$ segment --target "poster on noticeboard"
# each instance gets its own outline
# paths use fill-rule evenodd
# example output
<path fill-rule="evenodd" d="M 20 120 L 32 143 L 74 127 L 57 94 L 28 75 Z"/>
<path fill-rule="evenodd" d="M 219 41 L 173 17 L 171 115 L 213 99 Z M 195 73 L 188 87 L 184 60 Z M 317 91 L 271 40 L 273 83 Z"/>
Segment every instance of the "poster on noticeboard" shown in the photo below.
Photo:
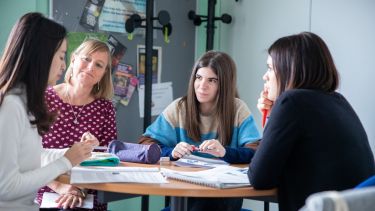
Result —
<path fill-rule="evenodd" d="M 162 70 L 162 47 L 158 46 L 154 46 L 153 48 L 152 55 L 152 83 L 160 83 L 161 74 Z M 144 85 L 145 81 L 145 65 L 146 55 L 145 46 L 143 45 L 138 45 L 137 48 L 137 74 L 139 81 L 139 85 Z"/>
<path fill-rule="evenodd" d="M 140 15 L 141 19 L 146 17 L 146 0 L 106 0 L 103 6 L 98 22 L 98 26 L 99 30 L 105 31 L 122 33 L 126 33 L 125 29 L 125 25 L 126 21 L 131 15 L 136 14 Z M 145 29 L 136 29 L 134 33 L 137 34 L 143 34 Z"/>

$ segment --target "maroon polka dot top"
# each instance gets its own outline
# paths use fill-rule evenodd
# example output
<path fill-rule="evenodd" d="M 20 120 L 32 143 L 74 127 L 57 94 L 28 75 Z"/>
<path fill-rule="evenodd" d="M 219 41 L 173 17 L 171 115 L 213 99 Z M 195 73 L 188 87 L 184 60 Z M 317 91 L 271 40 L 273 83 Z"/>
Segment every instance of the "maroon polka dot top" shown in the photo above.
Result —
<path fill-rule="evenodd" d="M 90 103 L 82 106 L 71 105 L 65 102 L 60 98 L 52 87 L 48 87 L 45 94 L 45 97 L 49 111 L 54 112 L 58 114 L 57 118 L 47 134 L 43 135 L 43 148 L 67 148 L 72 146 L 74 142 L 79 142 L 83 133 L 87 132 L 87 131 L 94 135 L 99 141 L 101 146 L 107 146 L 109 142 L 117 138 L 117 134 L 115 116 L 115 111 L 111 101 L 104 99 L 97 99 Z M 42 193 L 46 191 L 54 192 L 47 187 L 43 187 L 38 194 L 38 201 L 41 202 Z M 97 203 L 96 196 L 94 204 L 97 209 L 93 210 L 106 210 L 106 206 L 103 206 Z"/>

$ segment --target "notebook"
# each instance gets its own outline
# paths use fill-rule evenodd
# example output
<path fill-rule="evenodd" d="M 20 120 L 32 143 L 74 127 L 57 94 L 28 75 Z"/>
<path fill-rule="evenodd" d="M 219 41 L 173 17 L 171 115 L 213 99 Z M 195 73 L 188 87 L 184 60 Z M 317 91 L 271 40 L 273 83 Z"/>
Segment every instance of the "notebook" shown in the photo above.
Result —
<path fill-rule="evenodd" d="M 250 186 L 250 183 L 248 179 L 247 172 L 248 168 L 240 168 L 231 166 L 227 166 L 223 165 L 225 166 L 221 166 L 206 170 L 190 172 L 184 171 L 180 171 L 163 168 L 161 168 L 161 171 L 164 176 L 168 178 L 179 180 L 196 184 L 201 185 L 222 189 L 227 188 L 233 188 Z"/>

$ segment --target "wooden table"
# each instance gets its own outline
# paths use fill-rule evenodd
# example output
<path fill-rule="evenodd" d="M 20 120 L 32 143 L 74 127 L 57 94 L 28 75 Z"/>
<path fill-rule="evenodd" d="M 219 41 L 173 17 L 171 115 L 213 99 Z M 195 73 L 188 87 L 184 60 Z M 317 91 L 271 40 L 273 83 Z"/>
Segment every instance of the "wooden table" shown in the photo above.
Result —
<path fill-rule="evenodd" d="M 274 201 L 276 194 L 276 189 L 268 190 L 256 190 L 251 187 L 245 187 L 229 189 L 218 189 L 184 182 L 171 179 L 167 179 L 169 183 L 161 184 L 126 183 L 107 183 L 85 184 L 74 184 L 80 187 L 89 189 L 98 190 L 98 199 L 103 202 L 108 202 L 108 194 L 113 193 L 121 193 L 120 197 L 127 198 L 143 195 L 152 195 L 171 196 L 171 211 L 182 210 L 187 210 L 187 197 L 240 197 L 266 201 Z M 120 166 L 133 167 L 159 167 L 159 165 L 154 165 L 122 162 Z M 162 167 L 173 169 L 174 170 L 189 171 L 200 170 L 197 168 L 180 167 L 172 165 Z M 70 177 L 65 174 L 58 177 L 57 181 L 68 184 L 70 183 Z M 248 165 L 238 165 L 244 167 Z M 116 197 L 116 201 L 120 198 Z"/>

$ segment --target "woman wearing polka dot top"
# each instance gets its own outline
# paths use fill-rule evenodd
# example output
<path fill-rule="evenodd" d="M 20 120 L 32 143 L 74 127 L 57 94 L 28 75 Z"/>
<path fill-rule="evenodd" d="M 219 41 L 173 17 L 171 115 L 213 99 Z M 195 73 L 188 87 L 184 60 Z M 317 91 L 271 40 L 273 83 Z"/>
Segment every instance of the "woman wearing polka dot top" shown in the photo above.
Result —
<path fill-rule="evenodd" d="M 105 43 L 97 40 L 87 40 L 80 45 L 72 54 L 69 67 L 65 75 L 65 79 L 64 83 L 48 88 L 46 92 L 46 99 L 49 110 L 54 113 L 58 114 L 56 120 L 48 133 L 43 136 L 43 148 L 65 148 L 80 140 L 81 135 L 86 132 L 93 134 L 99 141 L 101 146 L 107 146 L 110 141 L 117 138 L 115 115 L 115 110 L 110 100 L 113 94 L 113 89 L 111 73 L 111 58 L 109 49 Z M 68 184 L 63 184 L 55 181 L 47 185 L 48 187 L 41 188 L 38 194 L 38 201 L 41 202 L 43 192 L 56 192 L 60 194 L 60 204 L 64 209 L 69 208 L 74 208 L 84 196 L 79 188 Z M 99 204 L 95 196 L 94 205 L 94 210 L 107 210 L 106 204 Z M 94 193 L 94 191 L 88 191 L 88 193 Z"/>

